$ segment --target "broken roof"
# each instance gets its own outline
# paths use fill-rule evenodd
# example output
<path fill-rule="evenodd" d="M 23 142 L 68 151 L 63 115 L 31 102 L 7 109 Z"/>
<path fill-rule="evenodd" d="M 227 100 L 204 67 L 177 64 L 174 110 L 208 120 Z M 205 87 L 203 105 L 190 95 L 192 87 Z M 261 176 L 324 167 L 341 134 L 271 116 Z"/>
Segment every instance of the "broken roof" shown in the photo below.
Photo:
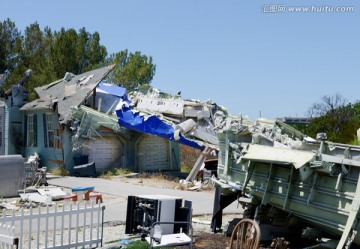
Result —
<path fill-rule="evenodd" d="M 35 100 L 24 105 L 20 108 L 21 111 L 28 110 L 26 111 L 33 110 L 53 110 L 53 112 L 55 108 L 57 103 L 58 103 L 58 99 L 51 96 L 47 96 L 44 98 Z"/>
<path fill-rule="evenodd" d="M 58 80 L 54 82 L 47 85 L 35 88 L 35 91 L 39 94 L 40 99 L 31 102 L 21 109 L 25 110 L 29 110 L 29 108 L 36 109 L 46 108 L 50 106 L 54 99 L 57 99 L 58 103 L 58 112 L 60 116 L 59 119 L 60 123 L 66 123 L 70 119 L 71 113 L 71 107 L 77 107 L 81 105 L 84 101 L 98 85 L 108 74 L 114 67 L 116 65 L 111 65 L 98 69 L 83 73 L 79 75 L 74 75 L 68 72 L 65 76 L 64 79 Z"/>

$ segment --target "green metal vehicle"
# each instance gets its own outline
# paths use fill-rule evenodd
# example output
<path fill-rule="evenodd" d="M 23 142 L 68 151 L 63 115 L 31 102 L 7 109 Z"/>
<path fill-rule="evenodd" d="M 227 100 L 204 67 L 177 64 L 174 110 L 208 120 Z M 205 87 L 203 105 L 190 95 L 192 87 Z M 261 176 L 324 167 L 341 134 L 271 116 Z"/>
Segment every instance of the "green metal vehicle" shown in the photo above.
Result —
<path fill-rule="evenodd" d="M 245 209 L 243 216 L 254 219 L 260 224 L 263 241 L 278 236 L 296 236 L 301 240 L 309 239 L 315 243 L 313 248 L 332 243 L 332 247 L 341 248 L 360 245 L 359 225 L 360 185 L 360 146 L 333 143 L 326 141 L 326 134 L 318 134 L 317 140 L 312 139 L 283 123 L 279 122 L 262 124 L 258 123 L 254 126 L 245 126 L 232 127 L 219 135 L 218 178 L 214 180 L 217 187 L 212 225 L 214 231 L 221 226 L 221 210 L 234 201 L 239 201 Z"/>

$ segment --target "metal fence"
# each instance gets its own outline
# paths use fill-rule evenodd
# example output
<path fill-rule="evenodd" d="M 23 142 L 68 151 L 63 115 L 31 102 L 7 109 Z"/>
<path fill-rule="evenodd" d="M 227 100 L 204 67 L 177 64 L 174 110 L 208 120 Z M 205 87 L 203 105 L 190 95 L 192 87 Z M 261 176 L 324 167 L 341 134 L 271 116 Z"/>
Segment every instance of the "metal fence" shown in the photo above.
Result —
<path fill-rule="evenodd" d="M 17 211 L 13 210 L 7 212 L 4 208 L 2 216 L 0 219 L 0 227 L 11 227 L 12 231 L 11 236 L 19 240 L 19 248 L 35 248 L 39 249 L 52 248 L 93 248 L 102 246 L 104 210 L 106 208 L 101 203 L 94 205 L 94 203 L 89 204 L 85 202 L 74 204 L 68 204 L 60 206 L 54 205 L 53 207 L 23 208 Z M 0 236 L 7 236 L 10 234 L 0 232 Z M 1 249 L 6 247 L 0 245 Z"/>
<path fill-rule="evenodd" d="M 15 228 L 8 225 L 0 225 L 0 248 L 8 248 L 8 249 L 16 247 L 17 249 L 18 243 L 18 238 L 15 238 L 14 235 Z"/>

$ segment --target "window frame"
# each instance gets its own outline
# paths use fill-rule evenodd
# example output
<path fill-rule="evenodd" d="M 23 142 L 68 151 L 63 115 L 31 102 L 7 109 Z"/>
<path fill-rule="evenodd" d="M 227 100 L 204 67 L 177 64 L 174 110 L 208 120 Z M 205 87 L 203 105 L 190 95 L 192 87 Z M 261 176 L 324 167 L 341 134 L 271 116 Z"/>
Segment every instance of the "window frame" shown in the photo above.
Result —
<path fill-rule="evenodd" d="M 53 113 L 44 113 L 43 117 L 44 125 L 44 134 L 45 132 L 44 141 L 45 147 L 50 148 L 54 148 L 55 146 L 55 140 L 54 138 L 56 129 L 54 128 L 55 126 L 53 117 Z M 53 134 L 50 134 L 51 133 Z"/>
<path fill-rule="evenodd" d="M 26 124 L 25 128 L 26 136 L 25 134 L 26 141 L 25 145 L 27 146 L 25 147 L 37 147 L 37 115 L 35 114 L 29 114 L 27 115 L 26 116 Z M 32 124 L 32 129 L 30 130 L 31 127 L 30 127 Z M 30 136 L 33 135 L 33 137 Z M 33 122 L 30 122 L 31 121 Z"/>

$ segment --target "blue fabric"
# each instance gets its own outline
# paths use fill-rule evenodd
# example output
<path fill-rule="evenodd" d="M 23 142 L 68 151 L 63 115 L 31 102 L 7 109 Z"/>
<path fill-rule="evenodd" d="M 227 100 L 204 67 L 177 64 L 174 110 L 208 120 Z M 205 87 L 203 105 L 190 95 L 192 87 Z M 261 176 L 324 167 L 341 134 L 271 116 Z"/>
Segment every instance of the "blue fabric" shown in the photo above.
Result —
<path fill-rule="evenodd" d="M 147 116 L 147 118 L 137 111 L 135 112 L 132 111 L 132 106 L 123 105 L 122 109 L 116 110 L 117 115 L 119 124 L 124 127 L 135 130 L 139 132 L 144 133 L 155 135 L 183 144 L 202 150 L 206 147 L 200 145 L 194 141 L 189 140 L 182 136 L 180 132 L 180 139 L 175 141 L 174 136 L 175 131 L 173 127 L 162 120 L 155 116 Z"/>
<path fill-rule="evenodd" d="M 72 188 L 72 192 L 85 191 L 94 190 L 94 186 L 90 186 L 88 187 L 78 187 Z"/>
<path fill-rule="evenodd" d="M 112 95 L 120 97 L 124 97 L 124 99 L 127 99 L 126 90 L 127 89 L 116 85 L 106 84 L 102 82 L 98 85 L 97 89 L 98 88 L 107 93 Z"/>

